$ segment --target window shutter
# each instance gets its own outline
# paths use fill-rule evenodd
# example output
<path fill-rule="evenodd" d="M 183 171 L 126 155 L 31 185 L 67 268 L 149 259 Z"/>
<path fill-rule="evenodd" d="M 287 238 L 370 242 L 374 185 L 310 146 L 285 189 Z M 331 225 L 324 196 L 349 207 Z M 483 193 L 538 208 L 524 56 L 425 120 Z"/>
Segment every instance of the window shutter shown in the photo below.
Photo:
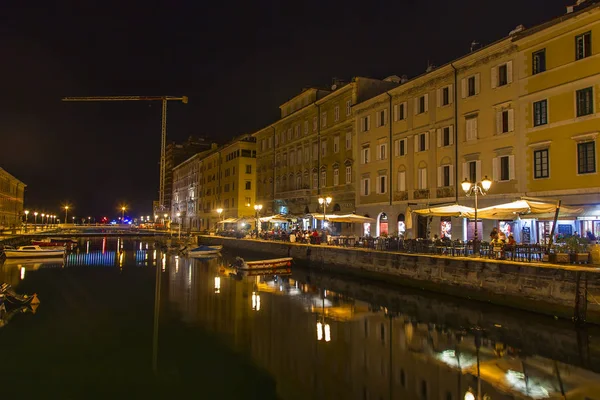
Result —
<path fill-rule="evenodd" d="M 414 100 L 414 115 L 418 115 L 419 109 L 418 105 L 419 107 L 418 101 L 419 103 L 419 99 L 417 96 Z"/>
<path fill-rule="evenodd" d="M 480 75 L 478 72 L 475 76 L 475 93 L 478 94 L 480 93 Z"/>
<path fill-rule="evenodd" d="M 428 107 L 429 103 L 428 94 L 425 94 L 424 96 L 425 100 L 424 103 L 425 105 L 424 112 L 428 112 Z"/>
<path fill-rule="evenodd" d="M 403 139 L 404 143 L 404 153 L 402 154 L 403 156 L 407 154 L 408 154 L 408 138 L 404 138 L 406 139 Z"/>
<path fill-rule="evenodd" d="M 449 98 L 449 104 L 452 104 L 453 102 L 453 96 L 454 98 L 453 91 L 454 89 L 452 84 L 448 86 Z"/>
<path fill-rule="evenodd" d="M 464 77 L 461 81 L 461 96 L 463 99 L 466 97 L 467 91 L 467 87 L 466 80 Z"/>
<path fill-rule="evenodd" d="M 383 110 L 384 114 L 384 124 L 385 126 L 388 122 L 388 110 L 387 108 Z"/>
<path fill-rule="evenodd" d="M 438 187 L 442 187 L 443 185 L 442 171 L 443 167 L 439 166 L 438 165 L 437 172 L 437 185 Z"/>
<path fill-rule="evenodd" d="M 370 130 L 370 116 L 368 116 L 366 117 L 367 125 L 367 131 Z"/>
<path fill-rule="evenodd" d="M 507 71 L 507 83 L 512 83 L 513 79 L 513 74 L 512 61 L 508 61 L 506 65 Z"/>
<path fill-rule="evenodd" d="M 428 187 L 427 182 L 427 168 L 423 168 L 419 171 L 421 171 L 421 189 L 425 189 Z"/>
<path fill-rule="evenodd" d="M 468 165 L 466 162 L 462 164 L 463 175 L 462 180 L 463 182 L 466 179 L 468 179 Z"/>
<path fill-rule="evenodd" d="M 398 173 L 398 190 L 400 191 L 404 191 L 406 190 L 405 173 L 404 171 Z"/>
<path fill-rule="evenodd" d="M 366 151 L 366 160 L 368 164 L 370 161 L 370 148 L 367 148 Z"/>
<path fill-rule="evenodd" d="M 497 110 L 496 113 L 496 134 L 498 134 L 502 133 L 502 110 Z"/>
<path fill-rule="evenodd" d="M 449 128 L 449 144 L 452 145 L 453 145 L 454 141 L 454 129 L 453 125 L 450 125 Z"/>
<path fill-rule="evenodd" d="M 425 150 L 428 150 L 429 148 L 429 138 L 430 132 L 425 132 Z"/>
<path fill-rule="evenodd" d="M 477 139 L 478 137 L 478 118 L 476 117 L 477 118 L 473 118 L 472 127 L 472 137 L 473 139 Z"/>
<path fill-rule="evenodd" d="M 480 182 L 481 180 L 481 160 L 477 160 L 476 163 L 476 178 L 477 182 Z"/>
<path fill-rule="evenodd" d="M 399 154 L 399 140 L 395 140 L 394 143 L 394 155 L 396 158 Z"/>
<path fill-rule="evenodd" d="M 378 145 L 377 148 L 376 160 L 380 160 L 381 159 L 380 154 L 381 156 L 382 145 Z"/>
<path fill-rule="evenodd" d="M 380 177 L 377 177 L 376 180 L 376 192 L 377 194 L 381 193 L 380 182 Z"/>
<path fill-rule="evenodd" d="M 437 129 L 437 146 L 438 148 L 442 146 L 442 129 Z"/>
<path fill-rule="evenodd" d="M 393 121 L 397 121 L 398 119 L 398 109 L 397 111 L 398 105 L 394 105 L 392 111 L 392 115 Z"/>
<path fill-rule="evenodd" d="M 472 138 L 472 124 L 469 118 L 465 122 L 466 127 L 465 132 L 466 136 L 466 140 L 471 140 Z"/>
<path fill-rule="evenodd" d="M 491 68 L 491 86 L 492 88 L 496 88 L 498 80 L 498 69 L 496 65 L 495 67 Z"/>
<path fill-rule="evenodd" d="M 514 109 L 509 109 L 508 112 L 508 131 L 510 132 L 514 131 Z"/>
<path fill-rule="evenodd" d="M 498 181 L 499 179 L 499 159 L 500 158 L 497 157 L 493 158 L 492 163 L 493 168 L 492 179 L 494 181 Z"/>
<path fill-rule="evenodd" d="M 436 94 L 436 99 L 437 97 L 436 103 L 437 107 L 440 107 L 441 105 L 441 89 L 437 89 Z"/>
<path fill-rule="evenodd" d="M 453 165 L 450 165 L 449 168 L 449 185 L 452 186 L 454 185 L 454 169 Z"/>
<path fill-rule="evenodd" d="M 415 153 L 418 153 L 419 151 L 419 135 L 414 135 L 414 149 Z"/>
<path fill-rule="evenodd" d="M 403 104 L 404 118 L 405 119 L 407 118 L 408 114 L 408 102 L 404 102 Z"/>
<path fill-rule="evenodd" d="M 514 155 L 510 155 L 509 158 L 509 178 L 510 180 L 514 180 L 515 178 L 515 157 Z"/>

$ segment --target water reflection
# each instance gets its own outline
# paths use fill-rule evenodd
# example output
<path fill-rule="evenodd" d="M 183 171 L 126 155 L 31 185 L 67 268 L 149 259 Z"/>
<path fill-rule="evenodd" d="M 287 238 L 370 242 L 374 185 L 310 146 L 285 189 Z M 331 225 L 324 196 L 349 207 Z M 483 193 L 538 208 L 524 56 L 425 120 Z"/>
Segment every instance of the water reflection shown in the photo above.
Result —
<path fill-rule="evenodd" d="M 469 390 L 477 397 L 478 392 L 493 399 L 526 398 L 563 398 L 563 391 L 568 397 L 576 391 L 599 391 L 600 376 L 592 371 L 600 371 L 600 349 L 589 345 L 590 333 L 584 333 L 588 340 L 581 341 L 581 335 L 570 326 L 548 323 L 521 328 L 528 314 L 517 314 L 503 309 L 503 316 L 489 315 L 498 322 L 490 325 L 482 313 L 471 323 L 472 314 L 481 311 L 421 294 L 407 294 L 397 289 L 386 289 L 335 279 L 295 274 L 241 277 L 222 267 L 228 260 L 216 259 L 200 263 L 193 259 L 169 270 L 169 300 L 186 322 L 200 325 L 229 340 L 230 345 L 251 355 L 257 364 L 269 371 L 277 380 L 281 398 L 407 399 L 463 399 Z M 540 354 L 532 352 L 545 349 L 544 344 L 525 348 L 514 346 L 542 340 L 562 341 L 555 350 Z M 560 361 L 548 357 L 561 354 Z"/>

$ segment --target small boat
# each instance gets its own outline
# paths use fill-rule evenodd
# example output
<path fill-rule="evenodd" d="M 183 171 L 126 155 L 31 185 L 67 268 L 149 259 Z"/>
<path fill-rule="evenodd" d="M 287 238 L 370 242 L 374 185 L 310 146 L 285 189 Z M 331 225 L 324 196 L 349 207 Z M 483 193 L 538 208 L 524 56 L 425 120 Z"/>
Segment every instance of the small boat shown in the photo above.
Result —
<path fill-rule="evenodd" d="M 21 246 L 16 249 L 5 249 L 4 253 L 7 258 L 22 258 L 45 257 L 63 257 L 65 253 L 65 248 L 53 249 L 44 249 L 37 245 L 30 245 L 26 246 Z"/>
<path fill-rule="evenodd" d="M 201 246 L 191 249 L 187 251 L 187 255 L 191 257 L 204 257 L 210 255 L 214 255 L 220 252 L 220 249 L 216 249 L 212 247 L 201 245 Z"/>
<path fill-rule="evenodd" d="M 222 250 L 223 246 L 221 245 L 210 245 L 206 246 L 217 250 Z"/>
<path fill-rule="evenodd" d="M 240 270 L 267 270 L 278 269 L 286 267 L 291 267 L 291 265 L 293 258 L 289 257 L 283 258 L 262 260 L 252 261 L 245 261 L 242 257 L 237 257 L 233 265 Z"/>
<path fill-rule="evenodd" d="M 75 239 L 55 238 L 46 238 L 39 240 L 32 240 L 32 245 L 37 245 L 41 247 L 60 248 L 65 247 L 69 250 L 71 250 L 77 246 L 77 242 Z"/>
<path fill-rule="evenodd" d="M 40 302 L 35 293 L 32 295 L 21 295 L 15 292 L 9 284 L 3 283 L 0 287 L 0 299 L 8 303 L 19 306 L 35 305 L 39 305 Z"/>

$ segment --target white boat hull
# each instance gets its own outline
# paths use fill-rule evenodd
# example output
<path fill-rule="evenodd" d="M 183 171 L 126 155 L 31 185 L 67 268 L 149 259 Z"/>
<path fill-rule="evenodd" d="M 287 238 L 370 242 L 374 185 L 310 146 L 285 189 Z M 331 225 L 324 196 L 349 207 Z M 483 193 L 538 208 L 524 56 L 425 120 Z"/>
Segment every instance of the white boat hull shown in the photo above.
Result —
<path fill-rule="evenodd" d="M 256 270 L 277 269 L 286 267 L 290 267 L 293 259 L 290 257 L 285 258 L 273 259 L 266 260 L 252 261 L 247 261 L 243 260 L 242 264 L 237 269 L 244 270 Z"/>
<path fill-rule="evenodd" d="M 212 249 L 214 250 L 198 251 L 189 251 L 187 255 L 190 257 L 205 257 L 205 256 L 218 254 L 221 251 L 218 249 Z"/>
<path fill-rule="evenodd" d="M 27 258 L 50 257 L 62 257 L 65 253 L 65 249 L 47 250 L 11 250 L 5 249 L 4 253 L 7 258 Z"/>

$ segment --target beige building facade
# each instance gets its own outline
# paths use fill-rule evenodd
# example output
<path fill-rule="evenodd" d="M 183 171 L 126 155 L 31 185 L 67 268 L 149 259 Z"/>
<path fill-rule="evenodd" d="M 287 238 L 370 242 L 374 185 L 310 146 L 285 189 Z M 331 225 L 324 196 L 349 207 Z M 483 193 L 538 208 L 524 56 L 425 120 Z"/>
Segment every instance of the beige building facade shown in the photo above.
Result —
<path fill-rule="evenodd" d="M 4 229 L 14 227 L 19 227 L 21 224 L 23 219 L 24 203 L 24 193 L 26 185 L 15 177 L 0 167 L 0 229 Z"/>

